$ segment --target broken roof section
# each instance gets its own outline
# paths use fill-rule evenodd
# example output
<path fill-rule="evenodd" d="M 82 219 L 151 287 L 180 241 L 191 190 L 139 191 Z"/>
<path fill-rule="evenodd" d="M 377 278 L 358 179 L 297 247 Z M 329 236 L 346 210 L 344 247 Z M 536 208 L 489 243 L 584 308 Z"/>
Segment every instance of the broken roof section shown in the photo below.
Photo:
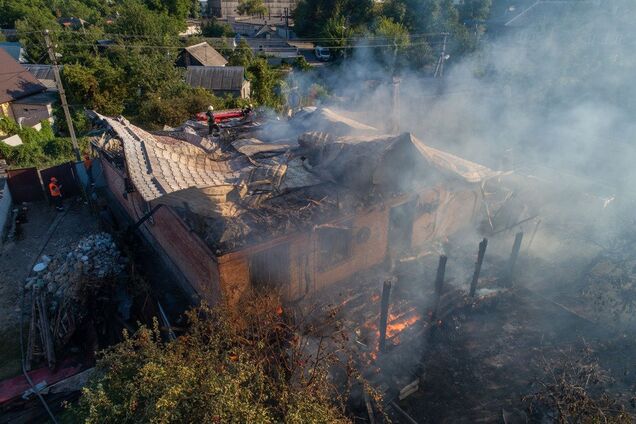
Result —
<path fill-rule="evenodd" d="M 151 134 L 120 118 L 100 117 L 121 142 L 129 176 L 137 191 L 146 202 L 163 203 L 212 219 L 218 228 L 206 236 L 212 246 L 223 250 L 258 232 L 267 232 L 259 222 L 276 218 L 278 227 L 288 228 L 293 219 L 295 228 L 337 216 L 345 198 L 355 205 L 367 205 L 389 193 L 400 193 L 449 180 L 465 183 L 476 183 L 498 174 L 487 168 L 427 146 L 409 133 L 394 136 L 369 133 L 373 128 L 339 115 L 328 109 L 317 109 L 284 123 L 270 120 L 255 122 L 249 119 L 238 119 L 225 125 L 223 137 L 207 138 L 207 126 L 193 122 L 175 130 Z M 297 120 L 306 121 L 313 120 L 319 128 L 335 128 L 338 135 L 326 132 L 305 132 Z M 282 126 L 278 130 L 279 138 L 271 139 L 271 134 L 277 134 L 275 126 Z M 341 135 L 344 128 L 349 128 L 349 135 Z M 303 214 L 295 216 L 300 209 Z"/>

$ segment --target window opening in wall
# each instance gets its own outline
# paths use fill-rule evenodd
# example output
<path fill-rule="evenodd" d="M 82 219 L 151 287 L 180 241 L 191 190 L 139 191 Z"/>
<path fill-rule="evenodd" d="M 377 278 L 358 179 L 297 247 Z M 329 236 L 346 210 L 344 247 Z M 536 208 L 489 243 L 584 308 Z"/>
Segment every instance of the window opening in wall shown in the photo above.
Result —
<path fill-rule="evenodd" d="M 353 230 L 347 224 L 336 227 L 322 227 L 318 229 L 318 242 L 319 258 L 318 265 L 320 270 L 323 271 L 330 269 L 351 258 L 352 250 Z"/>

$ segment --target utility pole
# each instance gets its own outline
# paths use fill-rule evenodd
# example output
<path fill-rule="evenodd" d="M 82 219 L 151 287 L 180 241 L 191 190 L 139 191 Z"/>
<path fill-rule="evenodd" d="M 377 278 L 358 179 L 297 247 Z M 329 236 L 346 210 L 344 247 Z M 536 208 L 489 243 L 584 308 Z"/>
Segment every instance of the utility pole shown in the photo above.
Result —
<path fill-rule="evenodd" d="M 49 30 L 44 30 L 44 36 L 49 56 L 52 63 L 56 84 L 60 97 L 63 110 L 66 118 L 67 124 L 71 138 L 77 162 L 81 161 L 81 157 L 69 109 L 60 75 L 59 68 L 53 45 L 50 38 Z"/>
<path fill-rule="evenodd" d="M 286 40 L 289 40 L 289 10 L 288 8 L 284 8 L 285 18 L 285 26 Z"/>
<path fill-rule="evenodd" d="M 434 75 L 435 78 L 443 76 L 443 72 L 444 64 L 447 58 L 446 53 L 446 49 L 448 33 L 445 33 L 444 35 L 442 51 L 440 57 L 438 61 Z"/>

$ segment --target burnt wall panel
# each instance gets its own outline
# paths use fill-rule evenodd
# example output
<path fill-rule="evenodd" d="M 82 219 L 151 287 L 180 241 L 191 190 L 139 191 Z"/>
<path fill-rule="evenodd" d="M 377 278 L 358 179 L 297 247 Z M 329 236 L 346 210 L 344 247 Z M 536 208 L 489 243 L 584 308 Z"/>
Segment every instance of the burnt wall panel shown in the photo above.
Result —
<path fill-rule="evenodd" d="M 147 222 L 141 227 L 144 234 L 151 236 L 161 247 L 189 283 L 201 298 L 211 304 L 218 302 L 221 298 L 218 269 L 212 253 L 169 207 L 164 206 L 153 215 L 152 223 Z M 143 199 L 136 193 L 129 193 L 125 199 L 123 195 L 125 190 L 124 176 L 106 161 L 102 161 L 105 176 L 111 193 L 126 211 L 133 221 L 137 221 L 145 212 Z"/>
<path fill-rule="evenodd" d="M 351 255 L 349 259 L 330 269 L 316 272 L 315 290 L 319 290 L 325 288 L 337 282 L 350 277 L 357 272 L 379 264 L 385 259 L 387 250 L 388 238 L 388 207 L 381 210 L 377 210 L 355 217 L 353 221 L 353 229 L 352 234 L 353 238 Z M 315 248 L 313 253 L 317 254 Z M 314 233 L 314 238 L 318 235 Z"/>
<path fill-rule="evenodd" d="M 249 289 L 250 285 L 249 262 L 248 255 L 238 254 L 232 254 L 219 258 L 219 266 L 220 284 L 224 300 L 229 304 L 236 304 L 244 293 Z"/>

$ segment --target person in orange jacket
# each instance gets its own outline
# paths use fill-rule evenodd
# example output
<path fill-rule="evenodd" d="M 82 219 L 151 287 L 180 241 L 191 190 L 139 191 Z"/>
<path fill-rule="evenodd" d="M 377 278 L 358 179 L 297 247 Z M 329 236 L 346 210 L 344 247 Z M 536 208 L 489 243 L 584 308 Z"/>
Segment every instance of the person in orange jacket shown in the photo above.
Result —
<path fill-rule="evenodd" d="M 62 186 L 55 177 L 51 177 L 50 182 L 48 186 L 50 195 L 55 206 L 58 211 L 63 211 L 64 209 L 63 207 L 62 194 L 61 190 Z"/>
<path fill-rule="evenodd" d="M 94 183 L 93 182 L 92 167 L 93 162 L 89 152 L 85 152 L 84 155 L 83 160 L 83 164 L 85 168 L 88 178 L 89 185 Z"/>

